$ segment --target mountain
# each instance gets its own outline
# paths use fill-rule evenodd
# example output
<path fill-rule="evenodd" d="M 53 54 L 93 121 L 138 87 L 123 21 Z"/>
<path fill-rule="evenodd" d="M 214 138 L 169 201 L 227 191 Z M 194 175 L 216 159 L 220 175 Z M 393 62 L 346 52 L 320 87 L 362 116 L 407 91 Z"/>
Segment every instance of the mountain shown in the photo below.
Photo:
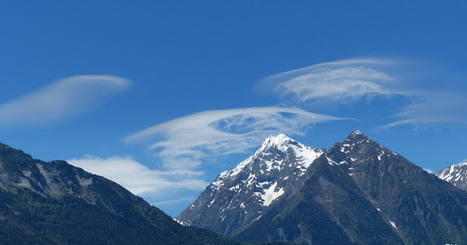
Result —
<path fill-rule="evenodd" d="M 280 133 L 277 137 L 270 136 L 266 139 L 258 151 L 252 156 L 237 165 L 234 169 L 221 173 L 206 189 L 195 202 L 180 214 L 177 218 L 182 224 L 203 227 L 232 237 L 242 231 L 244 227 L 260 218 L 265 210 L 280 198 L 294 192 L 300 188 L 299 184 L 304 177 L 308 166 L 325 151 L 308 147 Z"/>
<path fill-rule="evenodd" d="M 205 218 L 216 224 L 229 221 L 228 226 L 236 229 L 217 230 L 225 235 L 234 230 L 234 237 L 250 242 L 271 241 L 291 242 L 307 244 L 428 244 L 465 243 L 467 239 L 467 193 L 441 180 L 397 154 L 368 138 L 359 131 L 355 131 L 343 142 L 326 151 L 314 150 L 293 140 L 283 140 L 279 147 L 263 147 L 251 157 L 231 171 L 222 174 L 203 192 L 199 198 L 177 218 L 183 222 L 215 230 L 212 226 L 205 225 L 191 210 L 208 215 L 213 205 L 219 201 L 219 205 L 214 208 L 224 216 L 209 216 Z M 268 182 L 272 185 L 277 183 L 273 191 L 279 197 L 260 210 L 261 214 L 248 223 L 236 222 L 239 212 L 251 213 L 248 199 L 262 195 L 249 192 L 241 196 L 246 199 L 235 200 L 231 197 L 239 197 L 234 187 L 239 183 L 247 184 L 252 169 L 260 169 L 263 162 L 270 162 L 271 167 L 285 162 L 288 168 L 280 168 Z M 317 152 L 316 158 L 310 158 L 300 165 L 307 167 L 298 178 L 294 178 L 291 169 L 300 164 L 292 159 L 295 155 L 294 146 L 300 146 L 299 149 L 310 149 Z M 264 195 L 270 189 L 266 186 L 257 192 Z M 236 178 L 225 178 L 230 173 L 238 173 Z M 252 208 L 253 213 L 257 212 L 257 205 Z M 262 175 L 255 174 L 256 179 L 261 179 Z M 284 179 L 290 182 L 280 184 Z M 222 201 L 214 197 L 223 197 Z M 263 174 L 269 176 L 268 172 Z"/>
<path fill-rule="evenodd" d="M 436 174 L 436 176 L 443 180 L 447 181 L 455 186 L 467 191 L 467 162 L 463 163 L 461 163 L 453 165 L 440 171 Z"/>
<path fill-rule="evenodd" d="M 221 235 L 198 228 L 181 226 L 170 217 L 157 208 L 150 205 L 140 198 L 135 196 L 119 185 L 102 177 L 91 174 L 79 168 L 74 167 L 63 161 L 44 162 L 33 158 L 21 151 L 0 143 L 0 241 L 4 244 L 115 244 L 240 244 Z"/>

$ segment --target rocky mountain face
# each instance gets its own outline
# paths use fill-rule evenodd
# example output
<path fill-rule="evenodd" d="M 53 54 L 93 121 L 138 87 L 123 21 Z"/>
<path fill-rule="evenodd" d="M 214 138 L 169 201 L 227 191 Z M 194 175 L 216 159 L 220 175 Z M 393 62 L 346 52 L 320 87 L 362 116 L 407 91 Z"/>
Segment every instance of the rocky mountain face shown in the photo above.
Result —
<path fill-rule="evenodd" d="M 439 178 L 448 182 L 459 188 L 463 189 L 463 190 L 467 191 L 467 162 L 465 163 L 461 163 L 453 165 L 440 171 L 435 175 L 439 177 Z"/>
<path fill-rule="evenodd" d="M 63 161 L 44 162 L 33 158 L 19 150 L 14 149 L 4 144 L 0 144 L 0 242 L 8 244 L 158 244 L 239 244 L 227 238 L 199 228 L 181 226 L 170 217 L 158 209 L 150 205 L 140 198 L 135 196 L 119 185 L 102 177 L 91 174 L 79 168 L 74 167 Z"/>
<path fill-rule="evenodd" d="M 312 162 L 322 154 L 324 150 L 307 147 L 281 134 L 275 137 L 271 136 L 266 139 L 259 150 L 252 156 L 237 165 L 234 169 L 221 173 L 214 182 L 209 185 L 196 201 L 180 214 L 177 219 L 185 225 L 200 226 L 226 235 L 233 236 L 237 234 L 247 226 L 261 217 L 264 211 L 279 199 L 297 191 L 303 181 L 307 169 Z"/>
<path fill-rule="evenodd" d="M 359 131 L 355 131 L 343 142 L 326 151 L 318 150 L 306 147 L 293 140 L 282 140 L 281 147 L 266 148 L 268 139 L 258 152 L 232 170 L 221 174 L 190 207 L 177 218 L 188 224 L 204 227 L 237 237 L 242 240 L 253 242 L 269 241 L 292 242 L 308 244 L 430 244 L 461 243 L 467 241 L 467 193 L 441 180 L 400 156 L 368 138 Z M 260 168 L 264 162 L 271 162 L 271 166 L 283 166 L 270 179 L 262 180 L 262 175 L 270 176 L 266 170 L 271 168 L 263 168 L 263 173 L 251 171 Z M 299 158 L 293 149 L 294 145 L 317 153 L 313 158 Z M 253 174 L 256 179 L 253 189 L 243 189 L 241 193 L 235 191 L 237 187 L 249 186 L 249 180 Z M 275 193 L 270 196 L 277 197 L 267 205 L 261 197 L 267 193 Z M 214 226 L 204 223 L 198 213 L 202 213 Z M 298 171 L 292 166 L 304 166 L 307 171 Z M 250 219 L 240 218 L 245 216 L 251 212 L 255 213 Z M 225 178 L 233 173 L 237 173 L 234 178 Z M 274 185 L 274 192 L 266 192 Z M 264 180 L 269 186 L 261 186 Z M 297 159 L 305 160 L 300 164 Z M 212 208 L 217 201 L 218 205 Z"/>

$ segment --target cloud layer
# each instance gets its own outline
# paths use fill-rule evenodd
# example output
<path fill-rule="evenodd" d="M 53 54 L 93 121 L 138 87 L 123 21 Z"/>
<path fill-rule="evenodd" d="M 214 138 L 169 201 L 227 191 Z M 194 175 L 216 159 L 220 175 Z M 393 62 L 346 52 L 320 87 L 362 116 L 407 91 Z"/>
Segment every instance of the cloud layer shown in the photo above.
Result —
<path fill-rule="evenodd" d="M 258 107 L 254 108 L 207 111 L 198 113 L 166 122 L 141 131 L 127 137 L 126 142 L 146 140 L 152 141 L 149 148 L 154 151 L 156 156 L 161 159 L 164 168 L 173 170 L 188 169 L 196 169 L 208 155 L 211 160 L 216 157 L 245 152 L 261 143 L 267 135 L 272 134 L 284 133 L 292 135 L 303 135 L 311 125 L 337 120 L 342 120 L 342 118 L 308 112 L 298 108 L 272 107 Z"/>
<path fill-rule="evenodd" d="M 121 77 L 100 75 L 90 75 L 86 76 L 76 76 L 63 79 L 56 82 L 38 91 L 26 95 L 9 102 L 0 105 L 0 127 L 23 126 L 33 126 L 62 121 L 67 118 L 76 116 L 86 112 L 98 105 L 113 95 L 124 90 L 130 86 L 131 82 Z"/>
<path fill-rule="evenodd" d="M 393 63 L 389 61 L 373 59 L 352 59 L 318 64 L 274 75 L 266 78 L 260 81 L 260 88 L 263 87 L 263 92 L 267 87 L 269 91 L 283 99 L 288 99 L 298 103 L 349 103 L 354 102 L 363 98 L 381 95 L 394 95 L 402 92 L 390 88 L 392 79 L 388 74 L 377 69 L 377 67 L 387 66 Z"/>
<path fill-rule="evenodd" d="M 80 159 L 71 159 L 66 161 L 73 165 L 82 168 L 87 171 L 107 178 L 118 183 L 136 195 L 149 194 L 159 195 L 164 191 L 170 190 L 175 191 L 181 189 L 195 190 L 198 191 L 204 189 L 208 183 L 198 179 L 204 173 L 192 171 L 167 171 L 153 170 L 129 157 L 121 157 L 115 156 L 107 158 L 102 158 L 90 156 Z"/>
<path fill-rule="evenodd" d="M 455 123 L 458 124 L 466 124 L 467 120 L 467 99 L 465 96 L 452 92 L 438 93 L 440 92 L 435 92 L 431 93 L 427 93 L 423 95 L 414 95 L 410 97 L 413 103 L 405 107 L 394 116 L 401 119 L 394 122 L 378 127 L 381 129 L 387 129 L 402 125 L 412 125 L 415 129 L 437 125 L 443 125 Z"/>
<path fill-rule="evenodd" d="M 72 165 L 80 167 L 89 172 L 103 176 L 118 183 L 137 195 L 141 195 L 150 200 L 154 200 L 157 205 L 173 205 L 191 201 L 195 198 L 179 198 L 179 193 L 193 195 L 193 191 L 197 192 L 202 190 L 209 184 L 204 179 L 205 173 L 199 170 L 201 164 L 209 158 L 210 160 L 236 153 L 243 153 L 251 148 L 259 145 L 268 134 L 286 133 L 292 135 L 303 135 L 310 126 L 319 123 L 344 119 L 326 115 L 312 113 L 296 108 L 268 107 L 208 111 L 202 112 L 179 118 L 160 124 L 126 137 L 125 142 L 149 142 L 148 148 L 152 151 L 157 158 L 162 160 L 162 165 L 157 169 L 152 169 L 138 162 L 131 157 L 123 157 L 115 156 L 104 158 L 90 156 L 66 160 Z"/>
<path fill-rule="evenodd" d="M 387 116 L 396 120 L 376 128 L 387 129 L 402 125 L 410 125 L 416 128 L 453 123 L 465 123 L 467 119 L 467 97 L 459 91 L 450 91 L 450 85 L 449 77 L 436 76 L 436 67 L 422 66 L 409 62 L 383 59 L 350 59 L 339 61 L 322 63 L 270 76 L 260 81 L 258 86 L 260 90 L 276 95 L 283 100 L 314 108 L 323 105 L 336 107 L 343 104 L 352 104 L 364 99 L 370 101 L 375 97 L 379 97 L 407 102 L 405 106 L 394 107 L 395 114 Z M 444 85 L 445 89 L 441 92 L 439 88 L 439 84 Z M 382 104 L 367 104 L 371 106 L 379 106 Z M 430 77 L 421 75 L 430 73 Z"/>

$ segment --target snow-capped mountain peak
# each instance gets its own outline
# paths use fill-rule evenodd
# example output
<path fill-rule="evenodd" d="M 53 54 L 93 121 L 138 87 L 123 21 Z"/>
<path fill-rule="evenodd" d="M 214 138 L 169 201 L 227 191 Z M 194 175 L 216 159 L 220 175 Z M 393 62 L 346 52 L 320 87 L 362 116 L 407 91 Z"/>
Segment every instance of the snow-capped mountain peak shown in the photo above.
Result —
<path fill-rule="evenodd" d="M 354 131 L 350 134 L 353 135 L 360 135 L 363 133 L 361 131 L 357 130 Z"/>
<path fill-rule="evenodd" d="M 295 142 L 296 144 L 296 141 L 290 138 L 284 134 L 280 134 L 276 136 L 273 136 L 271 135 L 267 137 L 258 151 L 259 152 L 272 148 L 277 148 L 278 150 L 285 151 L 287 150 L 287 147 L 290 142 Z"/>
<path fill-rule="evenodd" d="M 323 154 L 325 150 L 308 147 L 282 134 L 275 136 L 270 136 L 266 138 L 259 149 L 251 156 L 240 163 L 232 169 L 221 173 L 191 206 L 181 213 L 178 219 L 188 224 L 199 225 L 199 222 L 205 222 L 212 226 L 220 227 L 226 233 L 236 233 L 235 227 L 229 227 L 231 223 L 238 223 L 247 224 L 253 222 L 261 217 L 263 211 L 274 204 L 278 200 L 295 190 L 305 176 L 306 171 L 313 161 Z M 220 217 L 216 220 L 208 221 L 202 220 L 208 213 L 210 217 Z"/>
<path fill-rule="evenodd" d="M 368 144 L 372 142 L 372 140 L 370 139 L 358 130 L 355 130 L 347 137 L 343 143 L 338 144 L 336 144 L 340 146 L 340 150 L 341 152 L 346 154 L 352 151 L 356 146 L 360 146 Z"/>
<path fill-rule="evenodd" d="M 454 231 L 453 236 L 459 237 L 459 241 L 466 239 L 465 230 L 458 225 L 459 220 L 466 221 L 467 215 L 464 208 L 467 198 L 467 194 L 437 179 L 403 157 L 372 140 L 359 131 L 354 131 L 341 143 L 337 143 L 327 151 L 311 148 L 282 135 L 268 137 L 259 149 L 253 155 L 230 170 L 223 173 L 201 194 L 197 200 L 176 218 L 185 224 L 202 227 L 247 241 L 275 241 L 314 244 L 328 243 L 345 244 L 361 243 L 384 244 L 409 244 L 419 242 L 430 244 L 440 243 L 451 237 L 448 231 Z M 435 236 L 430 236 L 431 227 L 435 227 Z M 447 169 L 447 173 L 455 173 L 454 169 Z M 430 224 L 428 230 L 422 224 Z M 448 234 L 441 238 L 436 234 Z M 463 178 L 456 175 L 450 179 Z"/>
<path fill-rule="evenodd" d="M 370 139 L 361 132 L 359 130 L 355 130 L 349 135 L 345 141 L 346 142 L 351 142 L 360 143 L 364 141 L 370 141 Z"/>
<path fill-rule="evenodd" d="M 294 167 L 301 170 L 300 176 L 303 174 L 312 162 L 322 154 L 325 150 L 308 147 L 283 134 L 280 134 L 276 136 L 268 136 L 264 141 L 259 149 L 251 156 L 240 163 L 232 169 L 221 173 L 212 184 L 212 185 L 217 187 L 221 185 L 225 179 L 234 178 L 245 169 L 248 165 L 251 171 L 254 167 L 251 164 L 257 163 L 260 170 L 261 174 L 276 169 L 280 170 L 284 168 Z M 297 160 L 286 166 L 277 160 L 282 158 L 284 154 L 291 154 Z M 286 153 L 290 149 L 292 153 Z"/>
<path fill-rule="evenodd" d="M 314 160 L 320 156 L 325 150 L 308 147 L 283 134 L 280 134 L 276 136 L 269 136 L 263 143 L 259 150 L 255 152 L 251 159 L 246 159 L 248 160 L 256 162 L 262 170 L 261 173 L 268 172 L 275 169 L 279 171 L 289 168 L 298 169 L 302 172 L 298 175 L 302 175 Z M 290 162 L 287 165 L 284 161 Z M 243 165 L 243 162 L 238 165 Z"/>
<path fill-rule="evenodd" d="M 456 164 L 442 170 L 436 174 L 437 177 L 450 183 L 462 189 L 467 191 L 467 162 L 463 162 L 463 163 Z"/>

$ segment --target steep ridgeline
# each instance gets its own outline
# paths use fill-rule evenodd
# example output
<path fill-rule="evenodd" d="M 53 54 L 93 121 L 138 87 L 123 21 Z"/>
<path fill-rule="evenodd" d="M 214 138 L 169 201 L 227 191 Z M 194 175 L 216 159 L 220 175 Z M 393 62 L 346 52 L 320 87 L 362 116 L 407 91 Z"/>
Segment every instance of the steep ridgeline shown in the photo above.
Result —
<path fill-rule="evenodd" d="M 448 182 L 454 185 L 455 186 L 467 191 L 467 162 L 463 163 L 461 163 L 453 165 L 440 171 L 436 174 L 439 178 Z"/>
<path fill-rule="evenodd" d="M 441 180 L 400 156 L 368 138 L 360 132 L 354 131 L 343 143 L 339 143 L 315 161 L 308 169 L 306 183 L 293 197 L 276 204 L 276 206 L 237 237 L 248 241 L 262 240 L 270 240 L 304 242 L 310 244 L 314 243 L 363 244 L 437 244 L 456 243 L 461 244 L 467 242 L 467 193 Z"/>
<path fill-rule="evenodd" d="M 74 167 L 63 161 L 44 162 L 36 159 L 20 151 L 0 143 L 0 241 L 4 244 L 219 244 L 239 244 L 233 241 L 212 232 L 192 227 L 184 227 L 178 224 L 170 217 L 117 184 L 102 177 L 91 174 L 79 168 Z"/>
<path fill-rule="evenodd" d="M 202 227 L 231 236 L 238 234 L 247 226 L 261 217 L 264 211 L 280 199 L 297 191 L 303 182 L 306 171 L 310 164 L 324 152 L 322 149 L 316 149 L 305 146 L 280 133 L 277 137 L 270 136 L 264 141 L 260 149 L 250 157 L 239 164 L 232 170 L 221 173 L 212 184 L 208 186 L 198 199 L 176 218 L 184 224 Z"/>
<path fill-rule="evenodd" d="M 467 241 L 467 193 L 438 178 L 400 156 L 368 138 L 359 131 L 355 131 L 342 143 L 338 143 L 313 161 L 302 176 L 296 179 L 281 174 L 281 179 L 291 180 L 293 188 L 285 190 L 283 195 L 261 211 L 261 215 L 254 219 L 249 224 L 231 223 L 242 225 L 235 237 L 248 242 L 278 241 L 311 244 L 440 244 L 453 243 L 462 244 Z M 246 213 L 250 213 L 250 206 L 240 200 L 229 206 L 234 196 L 225 195 L 223 200 L 216 209 L 221 210 L 222 220 L 236 219 L 226 214 L 237 214 L 240 210 Z M 213 201 L 208 198 L 226 190 L 216 188 L 212 184 L 203 198 Z M 209 202 L 196 202 L 190 208 L 194 209 L 201 205 L 198 212 L 204 212 Z M 248 175 L 244 175 L 235 183 L 248 183 Z M 278 155 L 274 162 L 287 162 Z M 213 219 L 206 211 L 206 219 Z M 231 213 L 225 213 L 227 208 L 232 209 Z M 279 179 L 267 181 L 274 184 Z M 181 215 L 182 220 L 190 220 Z M 211 229 L 209 225 L 200 225 Z M 276 188 L 275 194 L 281 190 Z"/>

